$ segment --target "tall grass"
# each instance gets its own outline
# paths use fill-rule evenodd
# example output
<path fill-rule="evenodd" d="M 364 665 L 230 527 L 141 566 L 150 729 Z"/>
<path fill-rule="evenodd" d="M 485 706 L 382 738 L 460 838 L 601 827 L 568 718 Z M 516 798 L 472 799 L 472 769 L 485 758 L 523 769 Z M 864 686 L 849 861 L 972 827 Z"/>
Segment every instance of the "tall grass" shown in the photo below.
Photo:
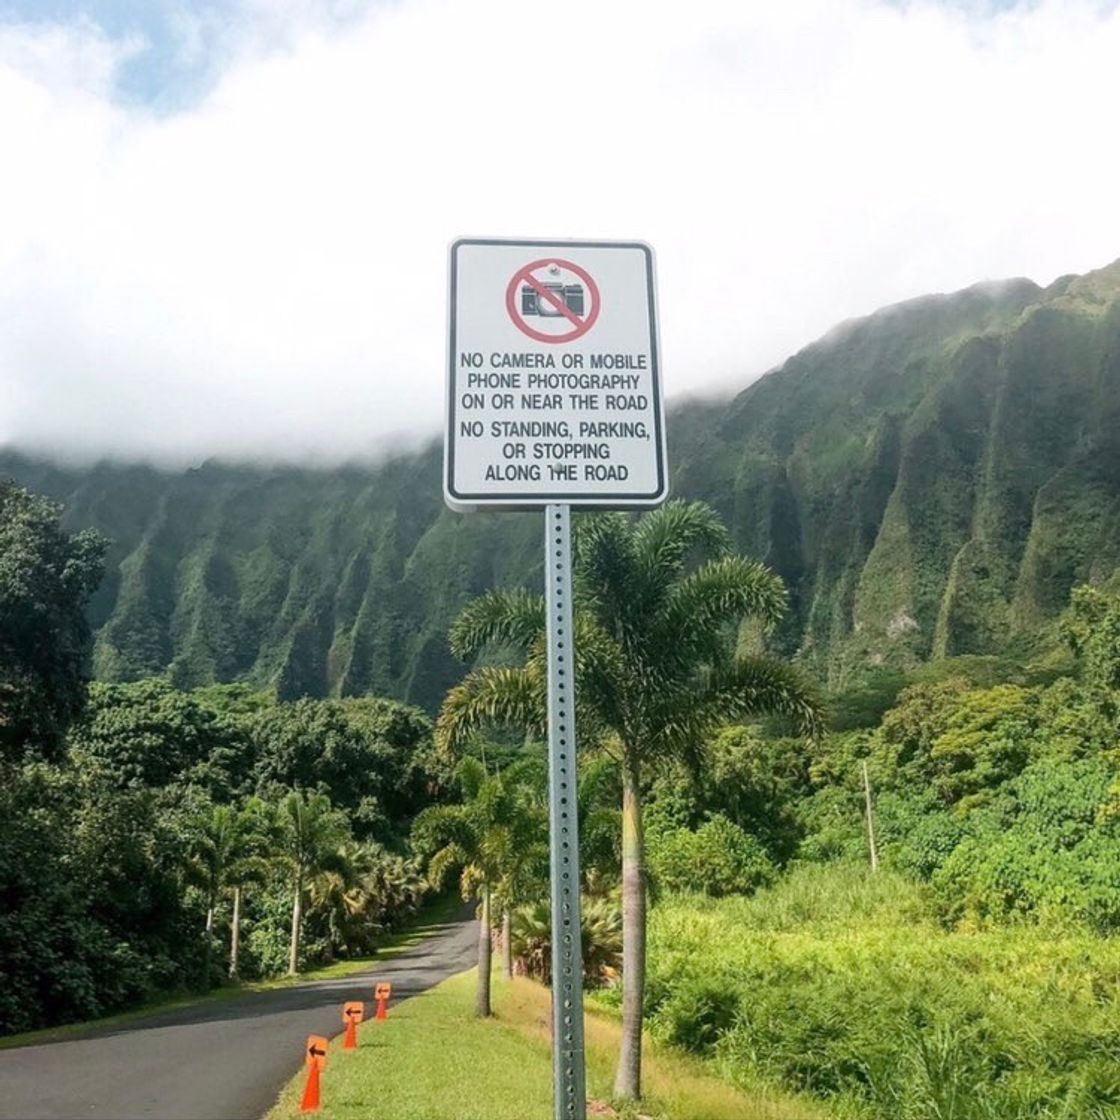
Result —
<path fill-rule="evenodd" d="M 784 877 L 776 887 L 749 895 L 714 900 L 704 896 L 677 895 L 663 911 L 670 912 L 683 907 L 691 913 L 708 911 L 719 916 L 721 924 L 732 918 L 736 926 L 756 931 L 832 933 L 870 927 L 928 926 L 931 931 L 936 928 L 934 900 L 928 889 L 887 870 L 871 875 L 863 865 L 845 863 L 805 864 Z"/>
<path fill-rule="evenodd" d="M 653 910 L 650 928 L 649 1014 L 655 1035 L 706 1056 L 725 1076 L 746 1087 L 762 1079 L 829 1099 L 840 1117 L 880 1120 L 1120 1120 L 1120 944 L 1085 934 L 1053 934 L 1029 928 L 959 934 L 940 929 L 924 889 L 887 872 L 872 876 L 864 868 L 840 865 L 799 868 L 773 889 L 745 898 L 669 897 Z"/>

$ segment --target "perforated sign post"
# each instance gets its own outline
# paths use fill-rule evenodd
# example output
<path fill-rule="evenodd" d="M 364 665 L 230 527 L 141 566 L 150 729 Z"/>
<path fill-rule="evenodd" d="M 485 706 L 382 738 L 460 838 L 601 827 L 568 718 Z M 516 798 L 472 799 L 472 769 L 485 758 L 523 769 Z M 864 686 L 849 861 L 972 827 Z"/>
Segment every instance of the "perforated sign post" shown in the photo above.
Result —
<path fill-rule="evenodd" d="M 444 487 L 447 504 L 458 512 L 483 509 L 544 510 L 547 633 L 552 943 L 554 1114 L 557 1120 L 586 1120 L 580 923 L 574 665 L 572 622 L 570 508 L 637 509 L 659 506 L 667 497 L 667 473 L 652 249 L 641 242 L 526 241 L 464 238 L 450 249 L 448 384 Z"/>

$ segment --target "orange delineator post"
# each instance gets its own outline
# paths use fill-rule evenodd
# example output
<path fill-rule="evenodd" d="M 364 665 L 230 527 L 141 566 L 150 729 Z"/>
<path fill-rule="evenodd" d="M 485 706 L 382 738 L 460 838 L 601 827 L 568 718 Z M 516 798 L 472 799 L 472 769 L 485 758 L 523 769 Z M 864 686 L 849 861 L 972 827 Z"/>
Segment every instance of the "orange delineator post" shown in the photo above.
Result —
<path fill-rule="evenodd" d="M 320 1072 L 325 1065 L 328 1044 L 328 1040 L 321 1036 L 308 1036 L 305 1052 L 305 1062 L 308 1068 L 308 1077 L 301 1100 L 300 1112 L 311 1112 L 318 1111 L 321 1103 L 320 1094 Z"/>
<path fill-rule="evenodd" d="M 392 984 L 389 982 L 379 982 L 375 987 L 375 998 L 377 1002 L 377 1008 L 375 1016 L 376 1020 L 385 1020 L 387 1017 L 387 1003 L 390 997 Z"/>
<path fill-rule="evenodd" d="M 308 1075 L 300 1105 L 300 1111 L 304 1113 L 318 1111 L 320 1107 L 320 1070 L 317 1063 L 312 1063 L 308 1070 Z"/>
<path fill-rule="evenodd" d="M 359 1001 L 349 1001 L 344 1004 L 342 1015 L 345 1028 L 345 1032 L 343 1044 L 343 1049 L 354 1049 L 358 1046 L 356 1032 L 357 1026 L 362 1020 L 364 1016 L 364 1004 Z"/>

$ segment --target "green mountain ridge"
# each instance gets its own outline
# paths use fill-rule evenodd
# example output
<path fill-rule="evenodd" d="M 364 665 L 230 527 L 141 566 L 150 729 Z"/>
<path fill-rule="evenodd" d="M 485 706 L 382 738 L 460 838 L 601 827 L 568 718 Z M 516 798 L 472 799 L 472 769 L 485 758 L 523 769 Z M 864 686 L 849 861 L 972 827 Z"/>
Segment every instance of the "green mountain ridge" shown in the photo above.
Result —
<path fill-rule="evenodd" d="M 834 687 L 844 687 L 874 665 L 909 667 L 925 659 L 968 653 L 1031 654 L 1045 648 L 1053 622 L 1076 582 L 1105 582 L 1120 568 L 1120 261 L 1093 273 L 1062 278 L 1044 289 L 1027 280 L 980 284 L 951 295 L 921 297 L 842 324 L 728 401 L 685 403 L 670 411 L 669 435 L 674 494 L 708 500 L 723 513 L 741 550 L 770 562 L 791 588 L 791 612 L 774 642 Z M 446 648 L 445 629 L 463 602 L 491 586 L 540 583 L 540 517 L 523 514 L 454 515 L 441 505 L 439 446 L 373 465 L 324 469 L 208 464 L 186 472 L 111 463 L 76 469 L 10 451 L 0 454 L 0 473 L 65 503 L 68 527 L 96 527 L 113 541 L 106 578 L 93 603 L 96 674 L 111 681 L 165 673 L 181 687 L 240 678 L 290 696 L 379 693 L 433 708 L 463 670 Z"/>

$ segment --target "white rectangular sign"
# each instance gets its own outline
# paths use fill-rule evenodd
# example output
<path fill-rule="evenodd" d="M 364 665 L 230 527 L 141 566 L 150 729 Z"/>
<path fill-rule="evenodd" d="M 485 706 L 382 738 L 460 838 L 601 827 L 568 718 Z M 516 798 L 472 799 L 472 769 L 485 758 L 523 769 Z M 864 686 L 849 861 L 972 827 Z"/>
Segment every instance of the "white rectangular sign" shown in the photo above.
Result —
<path fill-rule="evenodd" d="M 579 507 L 644 508 L 662 504 L 668 491 L 652 249 L 641 242 L 532 241 L 462 238 L 450 247 L 448 425 L 445 446 L 445 499 L 456 510 L 495 507 L 534 509 L 555 502 Z"/>

